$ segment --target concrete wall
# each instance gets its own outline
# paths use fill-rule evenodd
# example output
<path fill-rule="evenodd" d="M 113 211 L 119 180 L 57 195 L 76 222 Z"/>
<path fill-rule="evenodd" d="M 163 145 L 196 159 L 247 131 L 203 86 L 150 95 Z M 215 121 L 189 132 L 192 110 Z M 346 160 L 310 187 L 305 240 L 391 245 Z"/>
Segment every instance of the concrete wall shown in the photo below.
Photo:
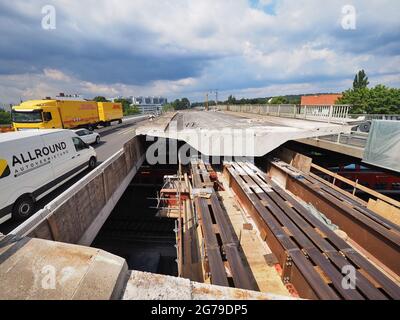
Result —
<path fill-rule="evenodd" d="M 11 232 L 20 236 L 26 236 L 75 244 L 90 245 L 93 240 L 124 192 L 126 188 L 144 161 L 145 152 L 138 136 L 125 144 L 123 148 L 112 157 L 71 187 L 28 220 Z"/>

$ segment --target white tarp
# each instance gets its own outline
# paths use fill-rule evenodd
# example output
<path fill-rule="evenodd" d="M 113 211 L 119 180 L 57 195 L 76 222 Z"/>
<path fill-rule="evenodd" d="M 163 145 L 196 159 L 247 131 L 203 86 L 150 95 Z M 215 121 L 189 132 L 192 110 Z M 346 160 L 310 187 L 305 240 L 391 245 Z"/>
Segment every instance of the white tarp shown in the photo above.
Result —
<path fill-rule="evenodd" d="M 372 124 L 364 154 L 363 162 L 373 165 L 399 172 L 400 172 L 400 121 L 375 120 Z"/>

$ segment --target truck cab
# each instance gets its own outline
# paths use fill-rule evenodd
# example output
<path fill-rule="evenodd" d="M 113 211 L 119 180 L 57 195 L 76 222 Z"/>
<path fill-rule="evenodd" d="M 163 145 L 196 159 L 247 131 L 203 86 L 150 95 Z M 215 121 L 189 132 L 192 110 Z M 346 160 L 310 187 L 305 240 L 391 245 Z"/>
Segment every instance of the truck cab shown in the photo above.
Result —
<path fill-rule="evenodd" d="M 63 128 L 62 120 L 59 112 L 57 106 L 57 100 L 33 100 L 22 103 L 18 106 L 14 106 L 12 109 L 12 120 L 15 131 L 20 131 L 26 129 L 48 129 Z"/>

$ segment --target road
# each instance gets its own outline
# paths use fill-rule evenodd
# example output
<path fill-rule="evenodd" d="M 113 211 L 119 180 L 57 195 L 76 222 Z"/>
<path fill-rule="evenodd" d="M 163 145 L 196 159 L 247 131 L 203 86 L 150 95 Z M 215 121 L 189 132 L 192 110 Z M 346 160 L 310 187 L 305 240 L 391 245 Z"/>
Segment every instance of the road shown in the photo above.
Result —
<path fill-rule="evenodd" d="M 138 124 L 144 120 L 147 120 L 147 117 L 134 117 L 132 118 L 124 119 L 124 122 L 120 125 L 114 127 L 110 127 L 98 130 L 98 131 L 101 136 L 101 142 L 97 145 L 92 145 L 96 150 L 97 155 L 99 164 L 103 162 L 122 148 L 125 143 L 135 136 L 135 131 L 138 126 Z"/>
<path fill-rule="evenodd" d="M 180 112 L 175 119 L 177 122 L 177 130 L 181 131 L 185 129 L 198 129 L 221 130 L 226 128 L 237 129 L 247 129 L 253 127 L 258 127 L 262 126 L 269 127 L 281 127 L 287 125 L 270 121 L 266 117 L 255 119 L 252 117 L 247 117 L 243 115 L 235 115 L 219 112 Z"/>
<path fill-rule="evenodd" d="M 96 130 L 101 136 L 101 142 L 97 145 L 92 145 L 96 150 L 99 165 L 122 148 L 125 143 L 135 136 L 135 129 L 148 117 L 138 116 L 134 117 L 124 118 L 122 124 Z M 42 209 L 47 204 L 82 178 L 89 172 L 89 170 L 85 170 L 75 177 L 65 183 L 61 186 L 38 201 L 36 208 L 38 210 Z M 6 234 L 16 228 L 20 222 L 17 222 L 12 219 L 0 224 L 0 233 Z"/>

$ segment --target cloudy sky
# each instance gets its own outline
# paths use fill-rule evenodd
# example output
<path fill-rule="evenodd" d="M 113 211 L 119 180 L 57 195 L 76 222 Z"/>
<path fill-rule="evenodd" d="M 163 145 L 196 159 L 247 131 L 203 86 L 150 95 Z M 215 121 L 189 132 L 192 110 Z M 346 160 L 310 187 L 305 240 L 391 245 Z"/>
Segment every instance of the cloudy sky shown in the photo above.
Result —
<path fill-rule="evenodd" d="M 218 89 L 222 98 L 232 94 L 238 98 L 321 92 L 339 92 L 351 86 L 355 72 L 362 68 L 366 70 L 372 85 L 379 83 L 400 88 L 400 1 L 396 0 L 203 0 L 62 0 L 54 1 L 0 0 L 0 104 L 53 95 L 60 92 L 79 93 L 88 98 L 98 95 L 112 96 L 121 95 L 163 95 L 170 99 L 186 96 L 193 101 L 203 99 L 206 91 Z M 42 29 L 42 19 L 47 26 L 51 22 L 41 10 L 47 5 L 54 6 L 56 15 L 55 29 Z M 350 4 L 356 11 L 355 29 L 352 29 L 351 10 L 346 9 Z"/>

